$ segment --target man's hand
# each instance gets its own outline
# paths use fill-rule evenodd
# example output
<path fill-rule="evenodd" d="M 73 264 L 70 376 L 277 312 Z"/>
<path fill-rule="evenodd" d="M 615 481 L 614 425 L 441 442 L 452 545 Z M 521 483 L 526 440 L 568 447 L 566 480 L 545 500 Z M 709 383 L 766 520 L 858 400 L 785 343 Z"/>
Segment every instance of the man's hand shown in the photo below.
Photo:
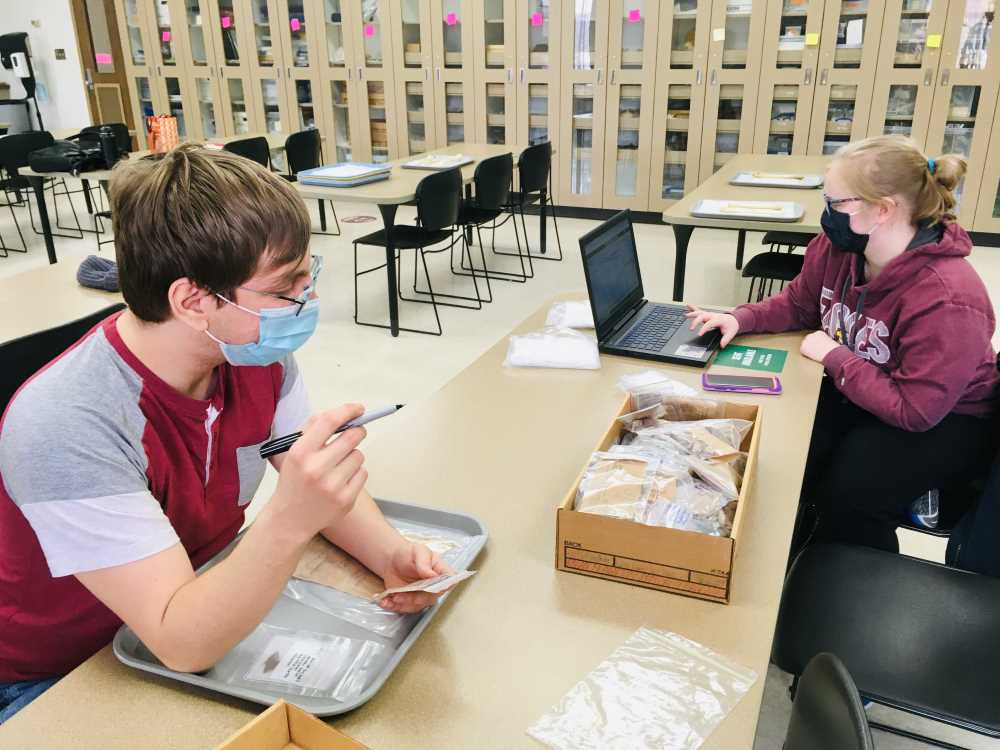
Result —
<path fill-rule="evenodd" d="M 725 347 L 739 333 L 739 324 L 736 318 L 730 314 L 705 311 L 693 305 L 688 305 L 686 316 L 690 322 L 690 328 L 693 332 L 697 327 L 699 336 L 703 335 L 717 328 L 721 334 L 720 346 Z"/>
<path fill-rule="evenodd" d="M 362 415 L 365 409 L 359 404 L 349 404 L 314 416 L 304 426 L 302 435 L 289 450 L 282 464 L 277 488 L 265 511 L 295 538 L 305 543 L 321 530 L 334 524 L 350 513 L 367 480 L 367 472 L 363 467 L 364 457 L 357 447 L 367 434 L 363 428 L 351 428 L 327 443 L 341 425 Z"/>
<path fill-rule="evenodd" d="M 800 349 L 802 355 L 817 362 L 822 363 L 825 356 L 835 349 L 841 346 L 823 331 L 815 331 L 804 338 L 801 344 Z"/>
<path fill-rule="evenodd" d="M 386 588 L 393 588 L 444 574 L 454 574 L 453 569 L 441 560 L 440 556 L 422 544 L 406 542 L 398 547 L 390 558 L 383 577 Z M 384 609 L 399 613 L 411 613 L 418 612 L 434 604 L 445 592 L 437 594 L 426 592 L 406 592 L 388 596 L 379 603 Z"/>

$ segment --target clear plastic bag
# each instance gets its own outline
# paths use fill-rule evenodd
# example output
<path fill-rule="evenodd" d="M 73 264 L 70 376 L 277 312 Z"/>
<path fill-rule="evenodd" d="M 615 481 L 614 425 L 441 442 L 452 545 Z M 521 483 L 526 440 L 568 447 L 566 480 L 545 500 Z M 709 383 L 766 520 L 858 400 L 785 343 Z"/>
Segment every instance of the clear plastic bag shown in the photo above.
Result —
<path fill-rule="evenodd" d="M 752 427 L 752 421 L 738 419 L 711 419 L 687 422 L 657 420 L 647 423 L 635 430 L 635 437 L 629 439 L 633 442 L 672 443 L 684 454 L 701 458 L 718 458 L 739 453 L 742 442 Z"/>
<path fill-rule="evenodd" d="M 600 360 L 597 342 L 594 337 L 569 328 L 549 327 L 541 331 L 510 337 L 508 350 L 503 366 L 508 367 L 530 367 L 576 369 L 600 369 Z"/>
<path fill-rule="evenodd" d="M 652 476 L 654 472 L 653 462 L 642 456 L 620 452 L 615 454 L 598 452 L 594 454 L 579 487 L 574 507 L 578 511 L 628 520 L 640 520 L 644 514 L 647 499 L 653 490 Z"/>
<path fill-rule="evenodd" d="M 560 327 L 586 329 L 594 329 L 594 321 L 589 301 L 567 301 L 554 303 L 547 314 L 546 327 Z"/>
<path fill-rule="evenodd" d="M 303 696 L 330 698 L 343 702 L 349 702 L 357 698 L 369 683 L 379 666 L 386 647 L 378 642 L 303 631 L 298 631 L 262 624 L 226 655 L 211 671 L 213 678 L 233 685 Z"/>
<path fill-rule="evenodd" d="M 693 750 L 701 745 L 758 679 L 755 672 L 695 642 L 671 632 L 641 628 L 565 695 L 559 703 L 526 731 L 530 736 L 557 750 Z"/>
<path fill-rule="evenodd" d="M 630 396 L 631 411 L 638 411 L 661 403 L 666 399 L 678 397 L 694 397 L 698 395 L 694 389 L 655 370 L 647 370 L 637 373 L 633 373 L 620 377 L 617 384 L 619 389 Z"/>

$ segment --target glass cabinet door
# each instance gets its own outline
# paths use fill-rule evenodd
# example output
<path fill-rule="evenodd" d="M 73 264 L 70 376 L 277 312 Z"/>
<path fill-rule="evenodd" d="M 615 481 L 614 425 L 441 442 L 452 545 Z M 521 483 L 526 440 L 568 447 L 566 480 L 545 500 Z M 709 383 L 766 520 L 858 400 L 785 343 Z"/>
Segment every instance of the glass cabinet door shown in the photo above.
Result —
<path fill-rule="evenodd" d="M 146 52 L 152 52 L 152 63 L 163 66 L 163 75 L 168 75 L 177 70 L 181 58 L 180 52 L 177 48 L 177 41 L 175 37 L 174 18 L 169 0 L 145 0 L 152 5 L 152 15 L 155 37 Z"/>
<path fill-rule="evenodd" d="M 210 31 L 212 18 L 209 0 L 182 0 L 176 4 L 183 12 L 188 64 L 195 74 L 205 76 L 211 75 L 212 69 L 216 64 L 216 52 L 214 46 L 214 39 Z"/>
<path fill-rule="evenodd" d="M 613 0 L 610 4 L 609 30 L 608 35 L 607 136 L 604 155 L 603 206 L 607 208 L 630 208 L 644 211 L 648 206 L 648 193 L 653 112 L 655 89 L 647 84 L 656 77 L 657 33 L 660 4 L 654 0 Z"/>
<path fill-rule="evenodd" d="M 819 51 L 816 41 L 823 21 L 822 4 L 810 3 L 806 0 L 783 0 L 769 5 L 765 28 L 765 40 L 761 69 L 761 82 L 756 116 L 755 151 L 759 153 L 790 155 L 806 154 Z"/>
<path fill-rule="evenodd" d="M 948 6 L 944 0 L 886 0 L 885 11 L 868 135 L 885 134 L 897 134 L 913 137 L 921 146 L 925 142 L 937 80 L 941 42 Z"/>
<path fill-rule="evenodd" d="M 531 145 L 548 141 L 556 141 L 559 130 L 560 80 L 560 43 L 563 20 L 560 9 L 569 4 L 556 4 L 549 0 L 517 0 L 517 64 L 515 81 L 516 91 L 516 114 L 517 122 L 515 142 L 518 146 Z M 553 157 L 553 180 L 557 201 L 560 197 L 559 166 L 561 155 L 557 152 Z"/>
<path fill-rule="evenodd" d="M 434 31 L 434 71 L 433 82 L 436 144 L 440 146 L 451 145 L 473 140 L 475 117 L 475 90 L 474 65 L 463 65 L 463 58 L 472 55 L 473 41 L 473 0 L 432 0 L 432 24 Z"/>
<path fill-rule="evenodd" d="M 737 153 L 749 153 L 753 148 L 754 133 L 767 3 L 762 0 L 728 0 L 713 5 L 712 12 L 704 122 L 699 179 L 704 181 Z"/>
<path fill-rule="evenodd" d="M 396 116 L 400 85 L 395 77 L 396 53 L 392 30 L 392 17 L 388 0 L 351 0 L 352 20 L 352 31 L 357 42 L 355 58 L 355 77 L 356 89 L 354 106 L 359 116 L 355 120 L 354 159 L 382 162 L 397 158 L 398 152 L 400 118 Z"/>
<path fill-rule="evenodd" d="M 432 84 L 434 35 L 432 29 L 432 16 L 430 4 L 419 0 L 401 0 L 391 6 L 393 28 L 397 59 L 403 62 L 395 66 L 395 82 L 394 91 L 400 116 L 396 125 L 401 154 L 415 155 L 444 144 L 436 141 L 434 110 L 434 89 Z"/>
<path fill-rule="evenodd" d="M 213 139 L 224 134 L 224 126 L 220 118 L 219 100 L 216 80 L 207 76 L 194 76 L 194 91 L 197 109 L 196 137 L 201 140 Z"/>
<path fill-rule="evenodd" d="M 831 154 L 847 142 L 863 138 L 867 132 L 883 17 L 883 4 L 866 0 L 837 0 L 826 5 L 820 44 L 820 57 L 811 117 L 808 154 Z"/>
<path fill-rule="evenodd" d="M 702 136 L 702 124 L 711 9 L 707 3 L 699 3 L 694 0 L 664 0 L 660 4 L 657 72 L 655 78 L 649 186 L 649 210 L 661 211 L 698 185 L 699 159 Z"/>
<path fill-rule="evenodd" d="M 986 0 L 954 0 L 950 5 L 941 56 L 941 69 L 935 95 L 925 149 L 931 156 L 947 153 L 960 154 L 968 160 L 968 172 L 956 190 L 959 220 L 968 227 L 974 219 L 986 162 L 990 131 L 997 106 L 998 91 L 997 60 L 1000 50 L 993 42 L 993 3 Z"/>
<path fill-rule="evenodd" d="M 608 29 L 609 15 L 607 5 L 603 0 L 578 0 L 565 4 L 562 18 L 569 42 L 564 49 L 561 75 L 561 110 L 567 116 L 558 123 L 559 141 L 567 150 L 567 158 L 561 159 L 561 171 L 558 175 L 560 202 L 567 205 L 600 206 L 602 202 L 605 167 L 605 150 L 606 126 L 608 55 Z"/>
<path fill-rule="evenodd" d="M 345 33 L 344 12 L 342 0 L 323 0 L 323 24 L 325 31 L 324 45 L 325 53 L 325 62 L 329 69 L 344 70 L 348 64 L 347 43 L 348 38 Z"/>
<path fill-rule="evenodd" d="M 474 85 L 476 89 L 476 123 L 474 134 L 474 141 L 495 144 L 510 144 L 515 142 L 516 114 L 516 92 L 514 71 L 516 63 L 515 35 L 516 31 L 516 0 L 483 0 L 474 3 L 473 24 Z"/>
<path fill-rule="evenodd" d="M 350 105 L 351 88 L 345 80 L 333 80 L 328 82 L 332 105 L 332 120 L 328 142 L 332 143 L 332 149 L 328 148 L 324 149 L 324 154 L 327 160 L 332 159 L 336 162 L 350 161 L 354 158 L 352 147 Z"/>
<path fill-rule="evenodd" d="M 146 6 L 138 0 L 123 0 L 124 20 L 123 36 L 127 38 L 126 60 L 132 67 L 139 67 L 151 64 L 153 59 L 151 51 L 147 51 L 147 43 L 151 36 L 147 24 L 145 13 Z"/>

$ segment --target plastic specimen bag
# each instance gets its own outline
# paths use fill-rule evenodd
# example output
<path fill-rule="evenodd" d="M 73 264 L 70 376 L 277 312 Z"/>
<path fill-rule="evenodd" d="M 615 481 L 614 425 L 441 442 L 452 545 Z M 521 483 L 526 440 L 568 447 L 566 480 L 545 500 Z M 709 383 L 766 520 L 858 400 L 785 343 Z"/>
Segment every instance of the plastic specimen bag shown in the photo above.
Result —
<path fill-rule="evenodd" d="M 661 372 L 652 369 L 622 376 L 617 383 L 619 389 L 630 396 L 631 411 L 641 410 L 662 403 L 666 400 L 673 398 L 688 398 L 698 396 L 697 391 L 688 386 L 665 375 Z"/>
<path fill-rule="evenodd" d="M 701 645 L 672 632 L 641 628 L 565 695 L 559 703 L 527 730 L 530 736 L 557 750 L 693 750 L 699 747 L 748 691 L 757 679 L 756 673 Z"/>
<path fill-rule="evenodd" d="M 587 329 L 594 329 L 594 321 L 589 301 L 567 301 L 554 303 L 547 314 L 546 327 L 561 327 Z"/>
<path fill-rule="evenodd" d="M 262 624 L 224 657 L 212 670 L 215 678 L 235 685 L 296 695 L 329 698 L 344 702 L 356 699 L 368 684 L 380 663 L 385 646 L 373 641 L 286 629 Z"/>
<path fill-rule="evenodd" d="M 510 337 L 508 350 L 504 363 L 504 367 L 526 367 L 580 369 L 600 369 L 600 360 L 597 341 L 592 335 L 584 334 L 571 328 L 549 327 L 541 331 Z"/>

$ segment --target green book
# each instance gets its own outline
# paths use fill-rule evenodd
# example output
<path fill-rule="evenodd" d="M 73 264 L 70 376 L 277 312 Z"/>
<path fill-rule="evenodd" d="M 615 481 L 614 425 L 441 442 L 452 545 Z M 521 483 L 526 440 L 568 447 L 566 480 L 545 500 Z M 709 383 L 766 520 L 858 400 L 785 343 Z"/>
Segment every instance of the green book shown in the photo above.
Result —
<path fill-rule="evenodd" d="M 728 367 L 777 373 L 782 372 L 787 356 L 787 351 L 785 350 L 731 344 L 720 351 L 715 360 L 714 364 Z"/>

